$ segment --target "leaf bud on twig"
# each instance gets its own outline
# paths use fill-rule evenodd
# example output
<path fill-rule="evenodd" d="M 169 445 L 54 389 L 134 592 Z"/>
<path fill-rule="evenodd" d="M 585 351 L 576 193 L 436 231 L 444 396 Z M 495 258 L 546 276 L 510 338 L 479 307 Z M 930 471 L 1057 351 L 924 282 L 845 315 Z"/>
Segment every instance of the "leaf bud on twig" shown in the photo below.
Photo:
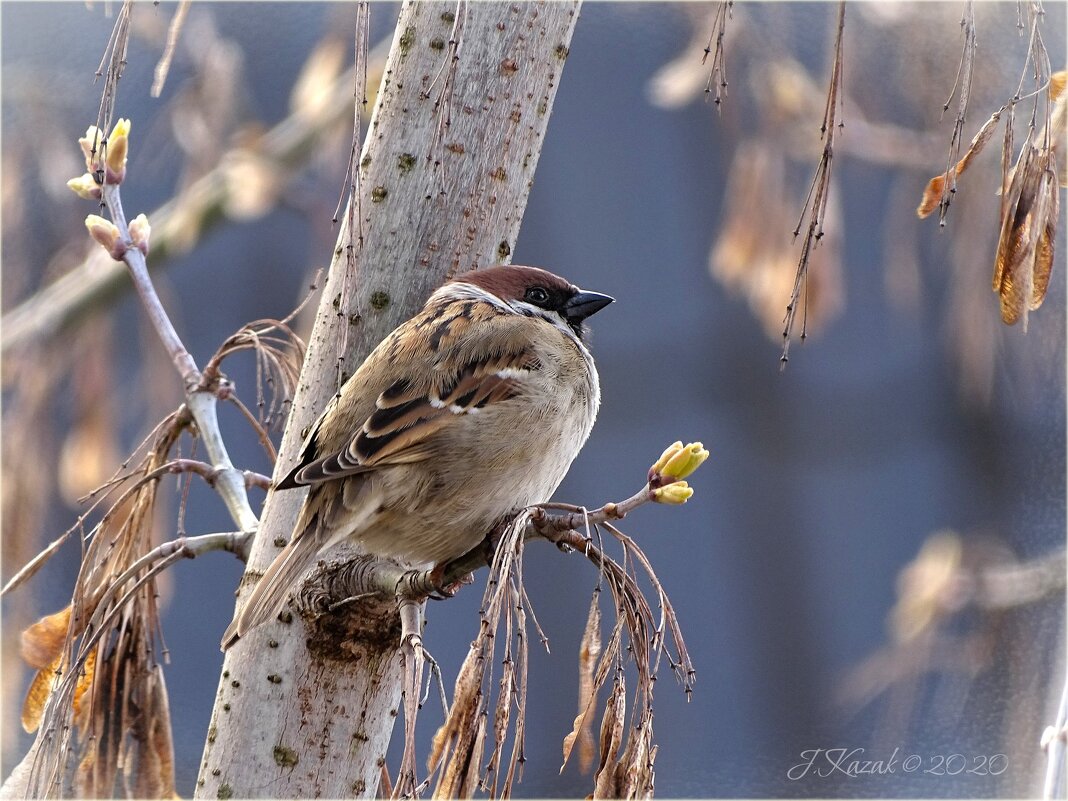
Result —
<path fill-rule="evenodd" d="M 654 502 L 672 505 L 680 505 L 686 502 L 693 494 L 693 490 L 686 481 L 678 481 L 653 490 L 652 495 Z"/>
<path fill-rule="evenodd" d="M 119 230 L 115 224 L 100 216 L 93 214 L 86 217 L 85 224 L 93 239 L 99 244 L 117 261 L 123 260 L 128 245 L 122 238 Z"/>

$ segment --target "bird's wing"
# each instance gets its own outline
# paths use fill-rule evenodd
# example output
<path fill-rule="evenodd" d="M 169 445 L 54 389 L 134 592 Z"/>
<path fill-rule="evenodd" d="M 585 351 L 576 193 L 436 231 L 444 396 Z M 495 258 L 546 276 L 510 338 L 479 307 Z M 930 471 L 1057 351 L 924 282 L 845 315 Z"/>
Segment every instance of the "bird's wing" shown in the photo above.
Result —
<path fill-rule="evenodd" d="M 363 473 L 380 467 L 421 461 L 432 455 L 439 438 L 433 436 L 460 418 L 514 397 L 527 377 L 543 367 L 530 344 L 530 320 L 512 315 L 498 315 L 485 324 L 474 327 L 462 313 L 437 324 L 443 326 L 430 357 L 417 353 L 405 353 L 402 346 L 387 357 L 395 368 L 390 375 L 391 381 L 378 395 L 359 429 L 338 432 L 338 421 L 344 418 L 335 407 L 325 413 L 309 437 L 300 463 L 277 485 L 278 489 L 312 485 Z M 367 384 L 363 366 L 349 381 Z M 382 344 L 388 348 L 391 340 L 406 341 L 393 335 Z M 348 393 L 343 389 L 341 403 Z"/>

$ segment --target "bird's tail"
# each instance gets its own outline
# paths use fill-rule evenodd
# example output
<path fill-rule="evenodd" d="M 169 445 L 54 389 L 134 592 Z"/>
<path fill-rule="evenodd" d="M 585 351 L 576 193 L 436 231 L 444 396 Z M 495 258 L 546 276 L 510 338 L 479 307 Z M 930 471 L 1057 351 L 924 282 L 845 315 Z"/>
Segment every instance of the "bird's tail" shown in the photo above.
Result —
<path fill-rule="evenodd" d="M 223 635 L 221 647 L 224 652 L 252 629 L 271 618 L 279 612 L 289 590 L 321 551 L 323 544 L 320 540 L 318 521 L 314 519 L 299 527 L 293 538 L 277 556 L 263 575 L 245 603 Z"/>

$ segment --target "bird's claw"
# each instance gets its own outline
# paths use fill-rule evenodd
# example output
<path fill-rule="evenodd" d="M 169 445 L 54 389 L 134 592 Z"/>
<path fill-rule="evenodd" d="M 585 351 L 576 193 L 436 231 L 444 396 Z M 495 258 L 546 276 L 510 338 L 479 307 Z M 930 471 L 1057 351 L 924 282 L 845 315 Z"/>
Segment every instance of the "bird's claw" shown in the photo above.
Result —
<path fill-rule="evenodd" d="M 445 564 L 440 564 L 431 571 L 429 578 L 431 585 L 436 589 L 429 597 L 433 600 L 445 600 L 454 597 L 462 586 L 468 585 L 474 583 L 474 573 L 468 573 L 457 580 L 448 584 L 443 584 L 445 577 Z"/>

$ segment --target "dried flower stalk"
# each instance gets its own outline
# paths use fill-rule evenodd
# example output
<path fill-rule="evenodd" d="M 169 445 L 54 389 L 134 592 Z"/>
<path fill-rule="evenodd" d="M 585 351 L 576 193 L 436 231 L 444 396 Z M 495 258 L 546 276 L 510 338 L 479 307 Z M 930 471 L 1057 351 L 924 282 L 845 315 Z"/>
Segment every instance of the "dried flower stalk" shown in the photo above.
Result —
<path fill-rule="evenodd" d="M 783 334 L 783 348 L 780 360 L 781 369 L 785 369 L 788 362 L 791 339 L 802 294 L 807 292 L 809 262 L 813 251 L 825 234 L 823 228 L 831 182 L 831 168 L 834 152 L 834 140 L 837 129 L 844 126 L 839 117 L 843 100 L 842 83 L 843 58 L 842 51 L 845 11 L 845 1 L 840 0 L 837 19 L 837 26 L 831 75 L 821 128 L 821 136 L 824 141 L 824 148 L 797 226 L 793 232 L 795 238 L 799 235 L 807 215 L 808 222 L 792 290 L 784 319 Z M 800 339 L 806 339 L 806 320 L 803 316 Z"/>
<path fill-rule="evenodd" d="M 707 63 L 709 55 L 712 55 L 712 62 L 705 90 L 706 95 L 713 94 L 717 110 L 722 110 L 722 102 L 725 97 L 728 84 L 726 73 L 724 40 L 728 21 L 732 18 L 733 0 L 722 0 L 717 5 L 713 17 L 713 28 L 703 52 L 702 65 Z"/>

